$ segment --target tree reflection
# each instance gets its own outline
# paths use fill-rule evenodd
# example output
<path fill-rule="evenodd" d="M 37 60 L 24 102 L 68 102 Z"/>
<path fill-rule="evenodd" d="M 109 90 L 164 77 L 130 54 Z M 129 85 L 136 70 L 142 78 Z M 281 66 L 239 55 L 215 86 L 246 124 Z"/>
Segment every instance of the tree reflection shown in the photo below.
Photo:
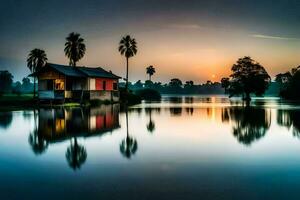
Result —
<path fill-rule="evenodd" d="M 129 136 L 128 125 L 128 112 L 126 107 L 126 138 L 122 140 L 121 144 L 120 145 L 120 151 L 123 156 L 129 159 L 135 154 L 138 148 L 137 142 L 135 138 Z"/>
<path fill-rule="evenodd" d="M 42 138 L 39 134 L 37 129 L 34 129 L 29 135 L 28 141 L 33 151 L 36 155 L 39 155 L 45 152 L 48 147 L 48 142 Z"/>
<path fill-rule="evenodd" d="M 80 169 L 81 165 L 86 161 L 87 155 L 87 154 L 86 150 L 84 146 L 78 144 L 77 139 L 75 136 L 74 141 L 73 143 L 71 139 L 71 143 L 70 145 L 67 149 L 66 154 L 66 158 L 68 163 L 70 167 L 74 170 Z"/>
<path fill-rule="evenodd" d="M 170 107 L 169 109 L 172 116 L 181 116 L 182 114 L 182 107 Z"/>
<path fill-rule="evenodd" d="M 296 137 L 300 138 L 300 110 L 278 110 L 277 115 L 277 123 L 281 126 L 282 126 L 286 127 L 290 129 L 292 126 L 293 130 L 293 135 Z"/>
<path fill-rule="evenodd" d="M 9 127 L 12 122 L 13 117 L 12 112 L 0 112 L 0 127 L 6 129 Z"/>
<path fill-rule="evenodd" d="M 233 131 L 232 129 L 233 134 L 237 139 L 241 143 L 248 146 L 249 145 L 265 136 L 266 132 L 270 126 L 271 121 L 270 117 L 270 113 L 263 109 L 249 107 L 241 108 L 236 107 L 234 108 L 227 108 L 222 111 L 222 122 L 230 122 L 232 125 Z"/>
<path fill-rule="evenodd" d="M 153 132 L 155 129 L 155 123 L 152 119 L 152 108 L 148 108 L 150 109 L 146 109 L 146 113 L 150 114 L 149 115 L 149 121 L 147 125 L 147 128 L 148 132 L 153 133 Z"/>
<path fill-rule="evenodd" d="M 28 141 L 32 149 L 35 154 L 36 155 L 40 155 L 44 153 L 48 147 L 48 142 L 43 138 L 39 132 L 39 130 L 37 124 L 37 114 L 36 110 L 33 110 L 34 127 L 33 131 L 30 132 L 29 136 Z"/>

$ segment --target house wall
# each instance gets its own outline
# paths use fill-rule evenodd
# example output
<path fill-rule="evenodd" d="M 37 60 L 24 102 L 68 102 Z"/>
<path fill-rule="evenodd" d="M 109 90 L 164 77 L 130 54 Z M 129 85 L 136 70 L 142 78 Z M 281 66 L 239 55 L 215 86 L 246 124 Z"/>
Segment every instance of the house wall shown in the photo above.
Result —
<path fill-rule="evenodd" d="M 53 79 L 64 79 L 65 77 L 65 76 L 53 70 L 46 70 L 48 71 L 41 72 L 38 77 L 38 80 L 42 80 Z"/>
<path fill-rule="evenodd" d="M 106 85 L 105 90 L 110 91 L 114 90 L 113 89 L 113 83 L 117 83 L 117 80 L 105 78 L 96 78 L 95 81 L 95 89 L 98 90 L 103 90 L 103 85 L 105 81 Z"/>
<path fill-rule="evenodd" d="M 117 91 L 99 91 L 95 90 L 97 91 L 89 91 L 90 95 L 90 99 L 93 100 L 109 101 L 113 101 L 115 102 L 119 101 L 119 92 Z"/>
<path fill-rule="evenodd" d="M 83 80 L 82 78 L 80 79 L 76 78 L 78 79 L 74 79 L 73 81 L 72 90 L 88 90 L 88 79 L 84 78 Z"/>
<path fill-rule="evenodd" d="M 89 78 L 89 90 L 96 90 L 96 79 L 94 78 Z"/>

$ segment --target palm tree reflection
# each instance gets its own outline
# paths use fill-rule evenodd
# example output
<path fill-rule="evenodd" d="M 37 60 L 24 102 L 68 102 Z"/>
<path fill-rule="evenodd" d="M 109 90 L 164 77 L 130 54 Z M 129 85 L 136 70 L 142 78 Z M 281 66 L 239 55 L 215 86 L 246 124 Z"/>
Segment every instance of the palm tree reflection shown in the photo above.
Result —
<path fill-rule="evenodd" d="M 267 130 L 269 129 L 271 121 L 270 117 L 270 113 L 263 109 L 248 107 L 242 108 L 237 107 L 233 108 L 227 108 L 222 111 L 222 122 L 231 122 L 233 135 L 236 137 L 239 142 L 243 144 L 248 146 L 252 144 L 253 142 L 258 140 L 265 136 Z"/>
<path fill-rule="evenodd" d="M 67 149 L 66 154 L 66 158 L 68 163 L 70 167 L 74 170 L 80 169 L 81 165 L 85 162 L 87 157 L 87 153 L 85 148 L 83 145 L 79 145 L 77 141 L 77 139 L 75 136 L 74 141 L 73 143 L 71 138 L 71 143 L 69 147 Z"/>
<path fill-rule="evenodd" d="M 129 137 L 128 124 L 128 111 L 126 107 L 126 138 L 122 140 L 122 141 L 120 145 L 120 151 L 123 156 L 129 159 L 135 154 L 138 148 L 138 145 L 136 139 L 130 136 Z"/>
<path fill-rule="evenodd" d="M 48 147 L 48 142 L 42 138 L 39 134 L 37 129 L 34 129 L 29 135 L 28 141 L 32 149 L 35 154 L 36 155 L 40 155 L 45 152 Z"/>
<path fill-rule="evenodd" d="M 147 125 L 147 129 L 149 133 L 153 133 L 153 132 L 155 129 L 155 123 L 152 119 L 152 108 L 147 108 L 149 109 L 145 109 L 146 113 L 150 114 L 149 115 L 149 121 Z"/>
<path fill-rule="evenodd" d="M 33 131 L 30 132 L 29 136 L 28 141 L 32 149 L 35 154 L 36 155 L 40 155 L 45 152 L 48 147 L 48 142 L 43 138 L 39 132 L 38 126 L 37 123 L 37 112 L 38 111 L 34 110 L 33 111 L 34 127 Z"/>

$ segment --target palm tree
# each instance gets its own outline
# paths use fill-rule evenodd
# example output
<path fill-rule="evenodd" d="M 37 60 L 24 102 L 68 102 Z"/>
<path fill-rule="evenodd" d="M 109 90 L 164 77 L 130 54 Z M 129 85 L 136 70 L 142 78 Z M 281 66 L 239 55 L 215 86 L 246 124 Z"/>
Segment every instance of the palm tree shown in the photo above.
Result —
<path fill-rule="evenodd" d="M 47 60 L 47 56 L 44 50 L 39 49 L 35 48 L 36 49 L 31 50 L 27 58 L 27 66 L 30 70 L 33 74 L 34 73 L 39 70 L 44 66 L 46 65 L 48 58 Z M 36 77 L 34 74 L 34 98 L 36 95 Z"/>
<path fill-rule="evenodd" d="M 146 68 L 146 73 L 149 74 L 149 79 L 151 82 L 151 76 L 156 72 L 154 67 L 152 65 Z"/>
<path fill-rule="evenodd" d="M 118 49 L 121 55 L 124 55 L 126 58 L 126 83 L 125 88 L 127 92 L 128 86 L 128 62 L 129 58 L 135 56 L 137 52 L 137 44 L 135 39 L 130 37 L 130 35 L 127 35 L 123 37 L 119 43 L 119 47 Z"/>
<path fill-rule="evenodd" d="M 80 37 L 80 34 L 72 32 L 73 33 L 70 33 L 66 39 L 65 48 L 64 50 L 65 54 L 69 59 L 69 65 L 75 67 L 77 62 L 81 59 L 82 59 L 85 54 L 86 50 L 86 47 L 84 43 L 84 39 Z"/>

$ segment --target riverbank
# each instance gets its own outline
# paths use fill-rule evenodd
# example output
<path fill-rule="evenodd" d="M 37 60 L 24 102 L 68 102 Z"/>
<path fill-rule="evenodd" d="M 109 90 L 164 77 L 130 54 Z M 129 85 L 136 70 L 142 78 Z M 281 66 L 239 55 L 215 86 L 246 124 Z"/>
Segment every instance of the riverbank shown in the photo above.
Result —
<path fill-rule="evenodd" d="M 86 101 L 82 103 L 76 102 L 63 102 L 65 103 L 59 102 L 48 102 L 42 103 L 40 102 L 36 99 L 34 99 L 32 94 L 23 94 L 19 95 L 13 94 L 5 94 L 0 97 L 0 111 L 21 110 L 34 109 L 38 108 L 61 107 L 80 107 L 84 106 L 87 107 L 91 106 L 91 107 L 95 106 L 99 106 L 105 104 L 109 104 L 120 103 L 118 102 L 102 101 L 98 100 Z"/>

